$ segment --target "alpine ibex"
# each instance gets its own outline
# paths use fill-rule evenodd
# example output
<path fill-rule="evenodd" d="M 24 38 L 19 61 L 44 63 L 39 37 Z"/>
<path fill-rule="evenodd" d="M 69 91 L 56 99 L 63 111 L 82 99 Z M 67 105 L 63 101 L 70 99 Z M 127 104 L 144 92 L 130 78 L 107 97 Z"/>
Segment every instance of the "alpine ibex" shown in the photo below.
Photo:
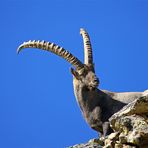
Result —
<path fill-rule="evenodd" d="M 90 39 L 88 34 L 84 29 L 80 29 L 80 34 L 82 35 L 84 44 L 84 63 L 82 63 L 79 59 L 74 56 L 68 51 L 61 47 L 53 43 L 48 42 L 44 41 L 36 41 L 36 40 L 25 42 L 18 47 L 17 52 L 19 53 L 22 49 L 27 48 L 38 48 L 40 49 L 49 51 L 63 58 L 69 62 L 71 64 L 72 64 L 75 69 L 71 68 L 71 72 L 73 76 L 73 80 L 74 92 L 75 96 L 80 107 L 83 115 L 86 121 L 90 126 L 93 129 L 99 132 L 100 132 L 101 135 L 105 136 L 111 133 L 112 129 L 110 128 L 108 119 L 115 113 L 121 109 L 124 106 L 134 100 L 143 95 L 143 92 L 131 92 L 117 93 L 104 90 L 101 90 L 97 88 L 99 84 L 99 80 L 96 75 L 93 60 L 92 49 Z"/>

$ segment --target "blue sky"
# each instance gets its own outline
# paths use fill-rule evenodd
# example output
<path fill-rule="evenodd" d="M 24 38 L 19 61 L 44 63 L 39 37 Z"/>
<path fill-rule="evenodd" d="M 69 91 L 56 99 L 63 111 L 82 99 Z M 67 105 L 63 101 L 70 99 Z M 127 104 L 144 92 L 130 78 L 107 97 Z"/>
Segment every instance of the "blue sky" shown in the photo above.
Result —
<path fill-rule="evenodd" d="M 0 65 L 1 70 L 0 75 L 0 148 L 62 148 L 79 143 L 85 142 L 92 138 L 97 137 L 97 133 L 89 128 L 82 117 L 80 110 L 75 100 L 72 83 L 72 77 L 69 71 L 70 65 L 64 60 L 50 53 L 33 49 L 26 49 L 19 55 L 16 54 L 17 47 L 23 42 L 32 39 L 46 40 L 57 44 L 67 49 L 83 61 L 83 48 L 82 39 L 79 33 L 79 29 L 83 27 L 89 32 L 93 48 L 96 73 L 100 79 L 101 83 L 99 88 L 114 91 L 143 91 L 148 88 L 148 70 L 147 66 L 148 48 L 148 0 L 116 0 L 112 1 L 90 0 L 73 0 L 75 1 L 61 0 L 1 0 L 0 11 L 0 40 L 1 44 Z"/>

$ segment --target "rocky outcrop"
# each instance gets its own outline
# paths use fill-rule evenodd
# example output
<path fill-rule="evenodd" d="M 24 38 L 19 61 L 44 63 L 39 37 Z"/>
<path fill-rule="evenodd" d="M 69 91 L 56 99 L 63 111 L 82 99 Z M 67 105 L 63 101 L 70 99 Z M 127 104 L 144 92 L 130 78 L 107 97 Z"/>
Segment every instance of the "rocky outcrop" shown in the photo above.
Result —
<path fill-rule="evenodd" d="M 70 148 L 148 148 L 148 95 L 146 90 L 146 94 L 136 100 L 125 106 L 118 112 L 113 115 L 109 120 L 110 121 L 110 125 L 114 131 L 114 132 L 107 136 L 108 137 L 97 139 L 92 139 L 88 142 L 84 144 L 80 144 L 69 147 Z"/>

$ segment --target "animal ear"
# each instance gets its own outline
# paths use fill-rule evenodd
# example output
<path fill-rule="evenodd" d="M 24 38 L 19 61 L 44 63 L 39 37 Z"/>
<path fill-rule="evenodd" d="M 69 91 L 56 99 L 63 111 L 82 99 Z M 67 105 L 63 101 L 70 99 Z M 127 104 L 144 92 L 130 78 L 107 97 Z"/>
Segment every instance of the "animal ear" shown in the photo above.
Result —
<path fill-rule="evenodd" d="M 80 79 L 78 72 L 77 72 L 72 68 L 70 68 L 70 70 L 73 76 L 78 80 Z"/>

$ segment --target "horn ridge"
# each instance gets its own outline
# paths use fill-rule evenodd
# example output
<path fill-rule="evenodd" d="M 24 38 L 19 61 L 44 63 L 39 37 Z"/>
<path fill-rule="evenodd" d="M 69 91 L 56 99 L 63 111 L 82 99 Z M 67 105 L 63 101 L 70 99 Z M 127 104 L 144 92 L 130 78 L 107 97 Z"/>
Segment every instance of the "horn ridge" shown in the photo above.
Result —
<path fill-rule="evenodd" d="M 68 51 L 61 47 L 53 43 L 47 42 L 43 40 L 44 41 L 37 40 L 39 41 L 35 40 L 31 40 L 27 42 L 25 42 L 18 47 L 17 51 L 18 55 L 22 49 L 27 48 L 36 48 L 44 50 L 49 51 L 63 58 L 69 62 L 71 64 L 78 70 L 81 70 L 81 72 L 83 68 L 84 70 L 84 65 L 79 59 L 74 56 Z"/>
<path fill-rule="evenodd" d="M 83 38 L 84 48 L 84 63 L 87 65 L 91 65 L 92 66 L 93 65 L 93 61 L 92 48 L 89 35 L 86 31 L 86 29 L 85 31 L 82 27 L 80 30 L 80 34 L 81 34 Z"/>

